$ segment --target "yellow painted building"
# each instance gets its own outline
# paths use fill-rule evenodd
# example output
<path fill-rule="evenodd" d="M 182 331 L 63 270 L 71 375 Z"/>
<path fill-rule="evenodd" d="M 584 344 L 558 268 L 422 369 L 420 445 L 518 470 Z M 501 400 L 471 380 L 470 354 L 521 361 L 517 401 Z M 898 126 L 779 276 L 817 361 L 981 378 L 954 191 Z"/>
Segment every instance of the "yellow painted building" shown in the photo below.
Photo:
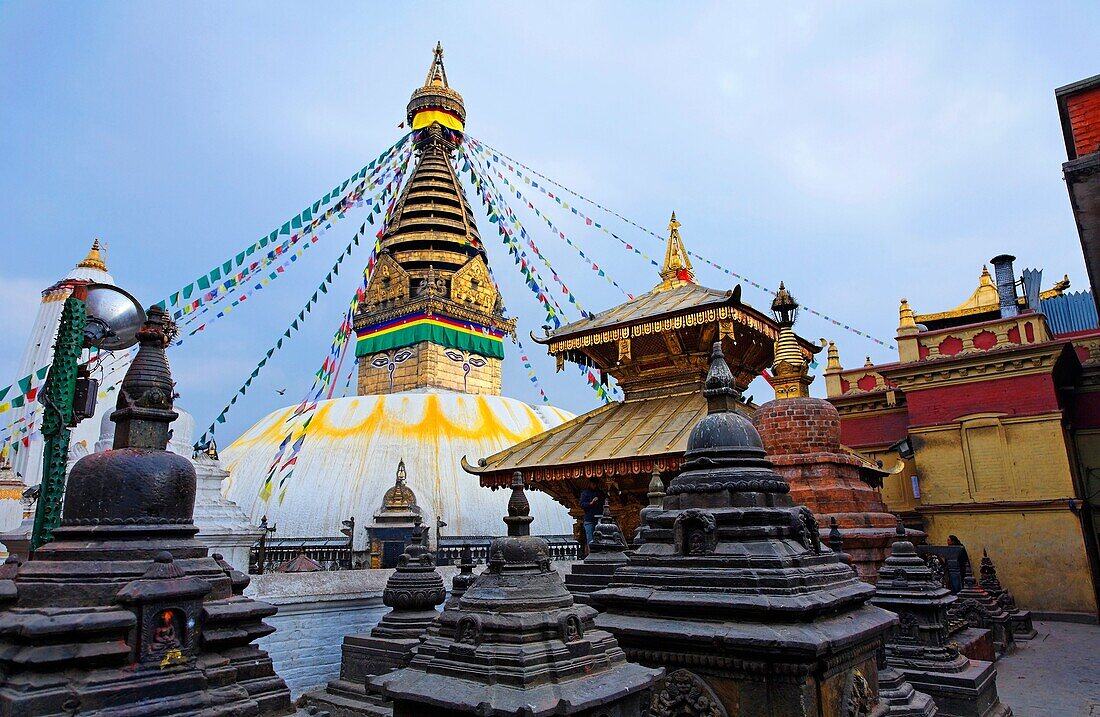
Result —
<path fill-rule="evenodd" d="M 833 346 L 825 374 L 828 395 L 842 416 L 842 441 L 897 473 L 887 479 L 882 492 L 886 505 L 926 531 L 931 544 L 946 544 L 949 535 L 958 536 L 975 562 L 985 549 L 997 565 L 999 577 L 1021 605 L 1041 613 L 1061 613 L 1095 621 L 1098 609 L 1096 517 L 1086 497 L 1100 491 L 1095 474 L 1100 468 L 1100 329 L 1076 308 L 1093 302 L 1087 291 L 1068 295 L 1066 279 L 1048 291 L 1039 291 L 1040 272 L 1024 271 L 1024 297 L 1017 297 L 1010 257 L 996 257 L 997 280 L 983 268 L 976 291 L 963 303 L 950 311 L 917 315 L 905 300 L 901 300 L 897 362 L 844 370 Z"/>

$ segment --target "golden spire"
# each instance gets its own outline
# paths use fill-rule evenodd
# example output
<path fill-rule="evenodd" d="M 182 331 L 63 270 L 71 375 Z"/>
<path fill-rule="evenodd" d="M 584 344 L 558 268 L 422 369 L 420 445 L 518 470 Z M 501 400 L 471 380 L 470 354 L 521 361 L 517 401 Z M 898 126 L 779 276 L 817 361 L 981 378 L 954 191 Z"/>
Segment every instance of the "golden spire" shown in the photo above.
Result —
<path fill-rule="evenodd" d="M 799 304 L 781 282 L 771 307 L 779 325 L 779 333 L 774 345 L 774 353 L 771 384 L 778 399 L 809 397 L 808 385 L 815 379 L 809 375 L 809 363 L 799 344 L 793 329 Z"/>
<path fill-rule="evenodd" d="M 826 372 L 839 371 L 843 370 L 839 358 L 839 352 L 835 342 L 828 342 Z"/>
<path fill-rule="evenodd" d="M 660 275 L 662 282 L 654 289 L 659 292 L 679 287 L 694 282 L 694 275 L 690 259 L 679 233 L 680 224 L 676 218 L 675 212 L 673 211 L 668 225 L 669 233 L 669 238 L 663 266 Z"/>
<path fill-rule="evenodd" d="M 441 46 L 441 42 L 437 41 L 437 45 L 434 51 L 433 60 L 427 75 L 424 87 L 438 86 L 446 88 L 449 87 L 443 62 L 443 51 Z"/>
<path fill-rule="evenodd" d="M 906 298 L 902 298 L 900 302 L 899 311 L 899 320 L 898 335 L 910 335 L 918 333 L 919 329 L 915 320 L 914 313 Z"/>
<path fill-rule="evenodd" d="M 76 266 L 79 268 L 85 268 L 94 269 L 106 272 L 107 267 L 102 257 L 99 240 L 96 238 L 87 256 Z"/>

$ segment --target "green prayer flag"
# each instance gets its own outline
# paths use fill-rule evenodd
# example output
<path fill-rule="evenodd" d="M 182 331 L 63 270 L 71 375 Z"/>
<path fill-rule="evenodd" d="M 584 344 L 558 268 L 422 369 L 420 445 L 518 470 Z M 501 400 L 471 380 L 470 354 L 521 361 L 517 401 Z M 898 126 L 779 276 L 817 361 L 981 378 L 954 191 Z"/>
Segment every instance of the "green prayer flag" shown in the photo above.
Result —
<path fill-rule="evenodd" d="M 292 323 L 291 325 L 291 329 L 294 330 L 298 330 L 299 326 L 299 322 L 296 318 Z"/>
<path fill-rule="evenodd" d="M 197 282 L 199 289 L 205 290 L 210 288 L 210 282 L 209 277 L 205 276 L 199 278 Z"/>
<path fill-rule="evenodd" d="M 232 271 L 233 265 L 232 261 L 226 261 L 222 266 L 222 274 L 226 276 L 230 275 Z"/>
<path fill-rule="evenodd" d="M 319 288 L 322 293 L 326 294 L 328 293 L 328 289 L 327 284 L 322 284 Z"/>
<path fill-rule="evenodd" d="M 239 267 L 244 261 L 246 254 L 246 252 L 242 252 L 236 255 L 236 263 Z"/>
<path fill-rule="evenodd" d="M 290 234 L 291 223 L 287 222 L 282 226 L 280 230 L 280 234 Z"/>
<path fill-rule="evenodd" d="M 312 220 L 312 209 L 309 207 L 307 207 L 300 216 L 301 216 L 303 221 L 307 221 Z"/>
<path fill-rule="evenodd" d="M 291 228 L 301 228 L 302 224 L 302 219 L 301 215 L 296 215 L 291 221 Z"/>
<path fill-rule="evenodd" d="M 223 424 L 227 421 L 226 420 L 224 412 L 220 414 L 217 417 L 215 422 Z"/>

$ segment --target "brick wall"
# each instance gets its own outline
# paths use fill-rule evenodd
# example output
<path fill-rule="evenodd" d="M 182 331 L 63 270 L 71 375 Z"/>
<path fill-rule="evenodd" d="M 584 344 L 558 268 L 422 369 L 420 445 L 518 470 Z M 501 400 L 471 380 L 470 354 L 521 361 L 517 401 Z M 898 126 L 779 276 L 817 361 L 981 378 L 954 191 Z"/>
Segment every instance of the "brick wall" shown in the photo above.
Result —
<path fill-rule="evenodd" d="M 813 398 L 795 398 L 771 401 L 760 407 L 752 418 L 763 440 L 765 448 L 772 455 L 826 452 L 838 450 L 840 441 L 840 419 L 836 409 L 826 400 Z"/>
<path fill-rule="evenodd" d="M 1065 104 L 1072 132 L 1072 136 L 1076 152 L 1078 157 L 1100 151 L 1100 87 L 1096 87 L 1066 98 Z"/>

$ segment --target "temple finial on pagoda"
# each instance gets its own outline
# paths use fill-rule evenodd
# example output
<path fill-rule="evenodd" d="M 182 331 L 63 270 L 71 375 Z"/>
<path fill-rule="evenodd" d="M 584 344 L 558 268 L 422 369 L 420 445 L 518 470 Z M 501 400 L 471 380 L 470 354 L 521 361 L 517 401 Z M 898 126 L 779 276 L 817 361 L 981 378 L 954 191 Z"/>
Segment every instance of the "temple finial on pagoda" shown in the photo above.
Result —
<path fill-rule="evenodd" d="M 88 254 L 76 267 L 85 268 L 94 269 L 106 272 L 107 267 L 103 259 L 99 240 L 96 237 Z"/>
<path fill-rule="evenodd" d="M 772 385 L 777 399 L 809 397 L 808 386 L 815 378 L 809 374 L 809 363 L 792 328 L 796 320 L 799 304 L 787 290 L 781 281 L 779 287 L 771 306 L 772 312 L 779 326 L 779 333 L 774 345 L 774 357 L 772 367 Z"/>
<path fill-rule="evenodd" d="M 449 87 L 443 62 L 443 52 L 441 42 L 437 41 L 437 44 L 434 50 L 433 60 L 427 75 L 424 87 L 436 86 Z"/>
<path fill-rule="evenodd" d="M 669 237 L 663 265 L 660 274 L 662 281 L 656 288 L 657 292 L 668 290 L 690 283 L 694 283 L 694 275 L 690 259 L 679 233 L 680 224 L 676 218 L 675 212 L 673 211 L 668 225 Z"/>
<path fill-rule="evenodd" d="M 902 298 L 900 302 L 899 311 L 899 320 L 898 335 L 912 335 L 920 332 L 916 322 L 914 313 L 906 298 Z"/>

